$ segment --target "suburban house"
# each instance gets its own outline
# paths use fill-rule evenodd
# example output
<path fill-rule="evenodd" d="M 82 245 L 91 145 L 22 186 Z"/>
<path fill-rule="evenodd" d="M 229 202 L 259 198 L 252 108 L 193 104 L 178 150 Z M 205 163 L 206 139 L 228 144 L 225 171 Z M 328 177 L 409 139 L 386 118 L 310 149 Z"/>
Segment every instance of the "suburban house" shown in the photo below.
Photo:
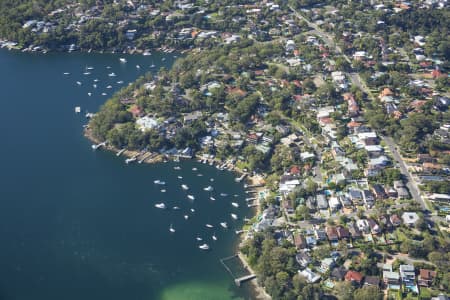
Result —
<path fill-rule="evenodd" d="M 413 227 L 420 218 L 419 217 L 416 212 L 404 212 L 401 217 L 403 221 L 404 224 L 410 227 Z"/>
<path fill-rule="evenodd" d="M 414 286 L 415 284 L 415 275 L 414 266 L 412 265 L 400 265 L 399 269 L 402 282 L 405 286 Z"/>
<path fill-rule="evenodd" d="M 420 286 L 429 287 L 433 282 L 437 275 L 436 271 L 432 271 L 427 269 L 420 269 L 419 275 L 418 278 L 418 283 Z"/>
<path fill-rule="evenodd" d="M 296 254 L 296 260 L 299 265 L 305 268 L 308 267 L 306 266 L 312 262 L 312 260 L 307 252 L 300 252 Z"/>
<path fill-rule="evenodd" d="M 359 286 L 360 285 L 361 285 L 363 279 L 363 275 L 361 273 L 354 271 L 350 270 L 346 273 L 345 277 L 345 281 L 348 281 Z"/>
<path fill-rule="evenodd" d="M 320 280 L 321 278 L 321 276 L 313 272 L 311 269 L 307 268 L 306 269 L 302 271 L 298 271 L 298 273 L 304 277 L 308 283 L 314 283 Z"/>

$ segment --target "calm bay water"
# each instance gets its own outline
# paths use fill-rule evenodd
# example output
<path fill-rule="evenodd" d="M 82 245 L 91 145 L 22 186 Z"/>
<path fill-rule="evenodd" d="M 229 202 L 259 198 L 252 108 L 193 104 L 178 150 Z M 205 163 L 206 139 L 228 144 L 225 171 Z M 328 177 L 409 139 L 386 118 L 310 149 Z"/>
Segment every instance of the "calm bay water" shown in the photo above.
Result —
<path fill-rule="evenodd" d="M 125 165 L 124 158 L 102 151 L 92 151 L 89 142 L 82 136 L 82 125 L 86 123 L 84 112 L 95 112 L 106 99 L 101 93 L 110 95 L 122 85 L 134 80 L 152 65 L 170 67 L 174 59 L 172 55 L 154 54 L 150 56 L 125 56 L 129 63 L 121 64 L 117 55 L 99 54 L 56 54 L 39 55 L 0 51 L 0 146 L 0 299 L 92 299 L 207 300 L 250 299 L 248 290 L 234 287 L 234 283 L 219 262 L 219 258 L 231 255 L 237 242 L 234 232 L 242 223 L 231 219 L 230 213 L 237 213 L 241 219 L 252 214 L 245 206 L 245 195 L 242 185 L 235 183 L 233 174 L 191 161 L 153 165 Z M 196 236 L 202 237 L 213 249 L 208 252 L 200 251 Z M 180 206 L 180 210 L 159 210 L 153 206 L 160 201 L 169 206 Z M 209 200 L 210 194 L 202 189 L 210 184 L 216 189 L 211 193 L 217 200 Z M 231 228 L 226 232 L 218 224 L 227 221 Z M 164 187 L 152 183 L 156 179 L 167 181 Z M 88 65 L 94 67 L 90 75 L 83 75 Z M 83 113 L 75 115 L 74 106 L 81 106 Z M 239 210 L 232 207 L 230 201 L 241 203 Z M 191 187 L 187 193 L 180 188 L 183 183 Z M 188 192 L 197 198 L 193 202 L 186 198 Z M 176 230 L 172 235 L 168 230 L 171 223 Z M 206 222 L 215 225 L 214 229 L 205 228 Z M 210 238 L 215 233 L 219 241 L 214 241 Z M 189 221 L 183 218 L 184 213 L 190 215 Z M 219 196 L 223 192 L 230 195 L 226 197 Z M 108 77 L 112 71 L 117 77 Z M 173 169 L 178 164 L 182 170 Z"/>

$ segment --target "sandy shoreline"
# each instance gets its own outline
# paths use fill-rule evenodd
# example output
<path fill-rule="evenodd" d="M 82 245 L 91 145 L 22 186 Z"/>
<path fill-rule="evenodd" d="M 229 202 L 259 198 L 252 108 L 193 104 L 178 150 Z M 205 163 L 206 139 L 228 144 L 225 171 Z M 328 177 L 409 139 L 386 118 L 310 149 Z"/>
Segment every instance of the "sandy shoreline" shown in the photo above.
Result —
<path fill-rule="evenodd" d="M 147 152 L 143 153 L 136 151 L 126 150 L 120 155 L 122 155 L 128 158 L 141 157 L 143 163 L 152 164 L 162 162 L 166 160 L 165 155 L 153 153 Z M 246 283 L 251 286 L 255 300 L 270 300 L 271 298 L 260 284 L 259 285 L 256 278 Z M 256 192 L 257 204 L 254 216 L 261 213 L 259 198 L 259 192 L 265 190 L 265 186 L 259 186 L 263 180 L 262 178 L 249 176 L 245 179 L 249 185 L 256 185 L 255 190 Z M 236 249 L 238 257 L 243 265 L 254 275 L 255 273 L 246 260 L 245 256 L 240 251 L 240 246 L 244 241 L 244 237 L 242 234 L 239 238 L 238 249 Z M 84 136 L 89 140 L 95 144 L 99 144 L 102 142 L 95 138 L 87 127 L 84 132 Z M 109 151 L 117 153 L 122 150 L 107 144 L 104 148 Z M 240 175 L 247 174 L 247 173 L 235 167 L 232 170 Z M 214 159 L 215 163 L 219 164 L 224 163 Z M 194 157 L 191 159 L 201 159 L 201 157 Z"/>

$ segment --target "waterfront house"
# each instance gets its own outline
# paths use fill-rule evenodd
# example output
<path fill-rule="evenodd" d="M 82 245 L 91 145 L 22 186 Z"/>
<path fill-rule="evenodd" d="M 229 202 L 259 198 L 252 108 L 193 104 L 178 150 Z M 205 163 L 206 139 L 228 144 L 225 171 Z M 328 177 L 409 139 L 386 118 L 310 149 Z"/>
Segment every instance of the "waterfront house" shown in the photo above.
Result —
<path fill-rule="evenodd" d="M 434 271 L 426 269 L 420 269 L 419 275 L 418 278 L 418 283 L 420 286 L 429 287 L 433 282 L 437 275 L 436 271 Z"/>
<path fill-rule="evenodd" d="M 159 125 L 158 121 L 155 119 L 149 116 L 145 116 L 136 120 L 136 124 L 139 129 L 143 132 L 147 130 L 157 128 Z"/>

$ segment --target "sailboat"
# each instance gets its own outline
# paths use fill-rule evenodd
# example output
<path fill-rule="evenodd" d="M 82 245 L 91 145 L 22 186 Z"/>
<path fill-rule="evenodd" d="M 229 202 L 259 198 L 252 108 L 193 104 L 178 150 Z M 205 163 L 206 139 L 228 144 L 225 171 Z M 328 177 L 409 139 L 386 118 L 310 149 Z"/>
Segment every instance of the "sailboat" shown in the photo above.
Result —
<path fill-rule="evenodd" d="M 173 232 L 174 234 L 175 230 L 172 225 L 172 223 L 169 228 L 169 230 L 172 234 Z"/>
<path fill-rule="evenodd" d="M 212 236 L 212 239 L 215 241 L 217 241 L 217 236 L 216 238 L 215 232 Z"/>

